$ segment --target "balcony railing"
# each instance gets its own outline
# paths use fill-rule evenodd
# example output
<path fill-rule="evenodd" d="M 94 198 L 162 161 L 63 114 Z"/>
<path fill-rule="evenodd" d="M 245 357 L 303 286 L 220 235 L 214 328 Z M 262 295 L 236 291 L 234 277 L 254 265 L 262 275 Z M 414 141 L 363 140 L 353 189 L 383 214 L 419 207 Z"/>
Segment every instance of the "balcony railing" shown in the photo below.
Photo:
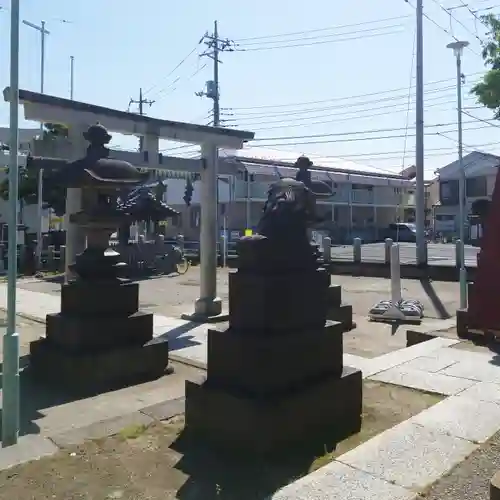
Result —
<path fill-rule="evenodd" d="M 397 193 L 392 189 L 388 190 L 379 190 L 376 185 L 373 190 L 355 189 L 351 191 L 348 186 L 341 186 L 334 189 L 334 194 L 331 196 L 320 196 L 318 202 L 346 204 L 350 202 L 355 205 L 415 206 L 415 194 Z M 250 198 L 256 200 L 266 200 L 269 187 L 269 182 L 250 182 Z M 235 180 L 234 200 L 243 201 L 247 199 L 247 183 L 243 180 Z"/>

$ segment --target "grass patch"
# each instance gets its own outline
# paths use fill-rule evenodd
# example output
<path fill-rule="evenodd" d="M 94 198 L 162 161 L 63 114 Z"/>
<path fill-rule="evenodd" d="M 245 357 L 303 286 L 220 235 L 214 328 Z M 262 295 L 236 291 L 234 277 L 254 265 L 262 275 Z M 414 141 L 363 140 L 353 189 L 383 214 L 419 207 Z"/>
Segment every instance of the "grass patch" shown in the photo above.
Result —
<path fill-rule="evenodd" d="M 127 427 L 121 430 L 118 435 L 121 439 L 126 440 L 136 439 L 147 431 L 148 426 L 141 424 L 135 424 Z"/>

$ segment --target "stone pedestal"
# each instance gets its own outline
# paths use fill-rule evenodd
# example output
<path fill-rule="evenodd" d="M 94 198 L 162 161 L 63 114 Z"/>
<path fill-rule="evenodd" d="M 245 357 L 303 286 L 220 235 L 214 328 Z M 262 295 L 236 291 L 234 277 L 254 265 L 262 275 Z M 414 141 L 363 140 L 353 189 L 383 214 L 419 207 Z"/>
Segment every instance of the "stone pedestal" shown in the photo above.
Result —
<path fill-rule="evenodd" d="M 278 259 L 278 250 L 266 239 L 244 238 L 239 244 L 239 269 L 229 276 L 229 329 L 208 331 L 207 376 L 203 383 L 186 382 L 186 430 L 218 446 L 259 454 L 282 452 L 285 447 L 321 442 L 330 444 L 358 431 L 361 425 L 362 403 L 362 377 L 360 371 L 343 366 L 343 325 L 328 319 L 330 274 L 316 264 L 314 256 L 303 247 L 301 254 Z"/>
<path fill-rule="evenodd" d="M 343 331 L 348 331 L 356 327 L 353 321 L 353 312 L 352 305 L 342 303 L 342 290 L 340 285 L 330 285 L 328 292 L 328 306 L 327 319 L 341 323 Z"/>
<path fill-rule="evenodd" d="M 168 341 L 153 341 L 153 314 L 138 311 L 139 297 L 139 284 L 117 278 L 99 282 L 78 280 L 62 285 L 61 296 L 61 312 L 56 314 L 48 314 L 46 322 L 46 337 L 30 343 L 30 366 L 37 378 L 80 391 L 97 391 L 131 384 L 158 377 L 164 374 L 168 365 Z"/>

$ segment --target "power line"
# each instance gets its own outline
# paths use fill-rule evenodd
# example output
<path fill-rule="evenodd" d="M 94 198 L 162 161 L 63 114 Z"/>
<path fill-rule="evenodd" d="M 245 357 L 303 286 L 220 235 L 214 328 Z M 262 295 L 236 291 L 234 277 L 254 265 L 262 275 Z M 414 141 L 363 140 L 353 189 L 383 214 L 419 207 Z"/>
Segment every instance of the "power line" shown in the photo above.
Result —
<path fill-rule="evenodd" d="M 443 27 L 432 18 L 424 12 L 422 14 L 425 19 L 426 19 L 439 29 L 451 37 L 456 41 L 459 41 L 450 31 Z M 416 10 L 416 8 L 410 0 L 403 0 L 411 7 L 415 10 Z M 469 46 L 466 48 L 476 55 L 481 55 L 476 52 Z M 441 8 L 441 6 L 436 0 L 432 0 L 435 1 Z M 448 11 L 447 14 L 451 14 Z"/>
<path fill-rule="evenodd" d="M 340 139 L 330 140 L 325 140 L 303 141 L 299 142 L 297 141 L 293 142 L 270 144 L 269 146 L 275 145 L 280 146 L 296 145 L 309 144 L 321 144 L 338 143 L 357 142 L 370 141 L 392 139 L 404 138 L 405 137 L 404 133 L 403 135 L 399 134 L 400 135 L 391 135 L 375 137 L 353 138 Z M 480 126 L 482 127 L 477 127 L 465 129 L 463 130 L 478 130 L 488 128 L 484 126 Z M 457 130 L 447 130 L 449 131 L 444 131 L 444 133 L 451 133 Z M 431 133 L 425 133 L 425 135 L 431 135 L 435 133 L 433 132 Z M 415 134 L 410 134 L 407 136 L 415 137 Z M 254 142 L 259 139 L 254 139 L 253 143 Z M 265 143 L 264 146 L 268 146 Z"/>
<path fill-rule="evenodd" d="M 175 73 L 175 71 L 183 65 L 198 49 L 199 45 L 202 43 L 203 39 L 201 39 L 196 45 L 178 64 L 164 77 L 163 81 L 167 79 Z M 150 93 L 153 89 L 157 88 L 160 84 L 161 83 L 156 83 L 158 84 L 155 84 L 149 88 L 144 92 L 145 95 Z"/>
<path fill-rule="evenodd" d="M 375 20 L 351 24 L 339 25 L 316 29 L 284 33 L 282 34 L 275 34 L 264 36 L 259 36 L 236 39 L 233 41 L 238 42 L 243 42 L 256 40 L 269 39 L 306 34 L 311 33 L 315 33 L 339 29 L 358 27 L 381 22 L 387 22 L 397 20 L 407 19 L 411 16 L 397 16 Z"/>
<path fill-rule="evenodd" d="M 325 44 L 342 42 L 362 39 L 366 39 L 389 35 L 402 33 L 402 30 L 397 30 L 395 31 L 389 31 L 385 33 L 377 33 L 359 36 L 350 37 L 333 39 L 334 40 L 322 40 L 305 43 L 280 45 L 276 46 L 268 46 L 249 48 L 239 48 L 237 47 L 232 50 L 239 52 L 247 52 L 269 50 L 282 49 L 304 47 Z"/>
<path fill-rule="evenodd" d="M 462 110 L 462 113 L 467 115 L 475 120 L 488 124 L 488 125 L 496 128 L 500 128 L 500 126 L 487 120 L 477 117 L 464 110 Z"/>
<path fill-rule="evenodd" d="M 355 111 L 350 111 L 343 113 L 336 113 L 326 116 L 339 116 L 357 113 L 356 116 L 351 116 L 342 118 L 309 122 L 303 123 L 304 118 L 301 123 L 296 124 L 287 122 L 282 124 L 269 127 L 263 127 L 257 128 L 250 126 L 253 132 L 268 130 L 287 128 L 296 128 L 304 126 L 309 126 L 323 124 L 328 124 L 344 122 L 353 122 L 353 121 L 370 119 L 379 116 L 387 116 L 388 112 L 386 111 L 382 111 L 366 115 L 361 115 Z M 424 109 L 434 108 L 452 104 L 456 104 L 456 99 L 443 102 L 426 105 Z M 384 109 L 393 108 L 397 106 L 401 106 L 403 104 L 396 104 L 398 105 L 382 106 L 375 108 L 364 109 L 364 111 L 376 109 Z M 406 109 L 397 109 L 389 112 L 392 114 L 406 112 Z"/>
<path fill-rule="evenodd" d="M 381 129 L 383 128 L 376 129 L 348 132 L 333 133 L 308 135 L 292 136 L 271 137 L 254 139 L 254 141 L 276 141 L 281 140 L 304 139 L 331 137 L 344 137 L 356 135 L 380 133 L 394 132 L 406 130 L 406 127 L 400 127 L 396 128 L 389 128 Z M 454 121 L 449 123 L 441 123 L 429 125 L 426 125 L 426 128 L 432 128 L 449 126 L 456 125 Z M 476 123 L 473 121 L 467 121 L 469 122 L 464 122 L 465 124 Z M 490 123 L 485 120 L 481 120 L 488 124 Z M 367 140 L 372 138 L 366 138 Z"/>
<path fill-rule="evenodd" d="M 200 66 L 198 64 L 198 68 L 188 76 L 180 76 L 174 79 L 172 82 L 155 93 L 154 96 L 159 96 L 163 94 L 160 98 L 161 99 L 170 95 L 177 90 L 179 83 L 186 83 L 191 80 L 207 67 L 207 63 Z"/>
<path fill-rule="evenodd" d="M 139 100 L 135 100 L 131 97 L 129 103 L 128 107 L 130 111 L 130 107 L 133 103 L 138 105 L 138 111 L 140 115 L 144 115 L 143 106 L 145 104 L 149 105 L 150 108 L 154 102 L 155 104 L 155 100 L 149 100 L 144 98 L 142 88 L 140 88 L 139 93 Z M 143 136 L 139 136 L 139 151 L 142 152 L 144 144 L 144 140 Z"/>
<path fill-rule="evenodd" d="M 261 42 L 253 42 L 242 44 L 236 43 L 235 46 L 244 50 L 244 48 L 254 46 L 267 46 L 271 44 L 287 44 L 291 42 L 301 42 L 301 46 L 304 41 L 311 41 L 320 40 L 325 38 L 329 38 L 350 35 L 355 35 L 374 32 L 390 28 L 399 28 L 405 26 L 402 24 L 395 24 L 393 25 L 385 26 L 352 31 L 343 33 L 335 33 L 327 35 L 319 35 L 311 37 L 303 37 L 286 40 L 277 41 Z"/>
<path fill-rule="evenodd" d="M 231 120 L 231 122 L 238 122 L 240 127 L 242 123 L 246 126 L 253 127 L 257 125 L 280 124 L 273 127 L 260 128 L 262 130 L 281 127 L 283 123 L 288 123 L 299 121 L 300 124 L 307 125 L 327 123 L 333 123 L 339 121 L 348 121 L 352 118 L 337 119 L 317 122 L 308 121 L 319 118 L 327 118 L 331 116 L 339 117 L 353 114 L 357 115 L 353 119 L 360 119 L 366 111 L 372 111 L 385 110 L 399 108 L 405 104 L 400 102 L 399 103 L 387 104 L 379 106 L 361 109 L 352 109 L 354 106 L 348 106 L 333 108 L 334 112 L 330 112 L 326 114 L 310 116 L 303 116 L 284 121 L 283 119 L 275 120 L 268 120 L 256 122 L 249 119 Z M 456 99 L 427 105 L 426 108 L 432 107 L 443 104 L 452 104 L 456 103 Z M 427 99 L 427 102 L 439 100 L 446 98 L 451 99 L 451 96 L 435 96 Z M 401 112 L 406 110 L 404 109 L 396 109 L 395 112 Z M 348 109 L 347 111 L 339 112 L 336 110 Z M 376 113 L 370 116 L 380 116 L 380 113 Z"/>
<path fill-rule="evenodd" d="M 482 40 L 474 33 L 463 23 L 456 17 L 453 15 L 450 9 L 446 9 L 438 0 L 432 0 L 436 5 L 454 20 L 465 29 L 468 33 L 474 37 L 480 42 L 482 42 Z M 456 37 L 452 35 L 455 40 L 458 41 Z"/>
<path fill-rule="evenodd" d="M 227 121 L 247 121 L 265 118 L 276 118 L 282 116 L 294 116 L 330 110 L 343 109 L 382 103 L 388 103 L 399 100 L 407 100 L 407 95 L 397 95 L 378 99 L 373 99 L 357 102 L 338 104 L 330 106 L 324 106 L 311 108 L 307 108 L 300 110 L 277 111 L 273 113 L 261 112 L 251 113 L 253 112 L 238 112 L 236 115 L 234 114 L 225 113 L 225 116 L 236 116 L 240 118 L 228 118 Z M 456 87 L 450 85 L 446 87 L 437 89 L 431 89 L 425 92 L 427 94 L 434 94 L 452 90 Z M 430 99 L 442 98 L 447 96 L 442 95 L 429 98 Z M 400 105 L 404 103 L 397 103 Z"/>
<path fill-rule="evenodd" d="M 411 93 L 413 86 L 412 84 L 413 80 L 413 73 L 415 64 L 417 35 L 416 30 L 415 31 L 413 39 L 412 55 L 410 73 L 408 93 L 407 98 L 406 121 L 405 134 L 404 147 L 404 151 L 402 161 L 403 168 L 405 164 L 406 154 L 408 136 L 409 122 L 410 113 L 411 105 Z"/>
<path fill-rule="evenodd" d="M 332 98 L 324 100 L 310 101 L 306 101 L 282 104 L 274 104 L 244 107 L 234 107 L 222 108 L 222 110 L 244 110 L 263 109 L 272 108 L 293 107 L 305 105 L 318 104 L 329 102 L 333 102 L 341 100 L 362 98 L 386 94 L 403 91 L 407 91 L 407 87 L 400 88 L 355 95 L 351 96 Z M 446 82 L 455 81 L 455 78 L 447 78 L 440 80 L 432 81 L 425 84 L 428 86 Z M 481 72 L 473 72 L 465 76 L 467 77 L 471 77 L 484 74 Z"/>
<path fill-rule="evenodd" d="M 384 161 L 392 159 L 400 159 L 403 152 L 402 150 L 397 150 L 395 151 L 371 152 L 367 153 L 351 154 L 343 154 L 342 156 L 334 155 L 326 155 L 307 153 L 311 157 L 316 155 L 318 158 L 333 159 L 344 159 L 347 161 L 355 161 L 354 158 L 361 162 L 365 156 L 370 161 Z M 425 151 L 431 156 L 441 156 L 448 155 L 456 151 L 456 147 L 452 148 L 438 147 L 440 148 L 429 148 Z M 492 146 L 499 146 L 497 141 L 489 143 L 481 144 L 473 146 L 467 146 L 467 149 L 474 150 L 485 147 Z M 291 152 L 273 148 L 265 148 L 280 152 Z M 276 161 L 285 160 L 286 162 L 287 158 L 276 158 Z M 250 144 L 249 149 L 255 148 L 259 148 L 262 146 L 251 146 Z M 405 152 L 409 153 L 416 153 L 412 150 Z M 396 156 L 385 156 L 387 155 L 398 155 Z M 376 168 L 379 170 L 383 170 L 383 169 Z M 439 155 L 435 153 L 440 152 Z M 439 135 L 443 135 L 440 132 Z"/>

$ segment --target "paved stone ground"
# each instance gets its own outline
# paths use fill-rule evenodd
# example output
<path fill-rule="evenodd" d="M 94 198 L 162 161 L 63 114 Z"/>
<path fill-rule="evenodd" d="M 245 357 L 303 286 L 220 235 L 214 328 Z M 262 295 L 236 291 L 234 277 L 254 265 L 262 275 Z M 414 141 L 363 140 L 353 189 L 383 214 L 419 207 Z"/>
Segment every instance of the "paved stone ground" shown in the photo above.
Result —
<path fill-rule="evenodd" d="M 486 443 L 473 453 L 464 461 L 453 469 L 448 475 L 437 481 L 433 487 L 429 489 L 425 496 L 425 500 L 490 500 L 489 489 L 490 480 L 493 476 L 500 468 L 500 432 L 498 432 Z"/>
<path fill-rule="evenodd" d="M 157 313 L 168 316 L 179 317 L 183 313 L 192 311 L 196 300 L 199 295 L 199 266 L 193 266 L 185 275 L 179 276 L 151 278 L 140 281 L 140 299 L 142 308 Z M 458 283 L 436 282 L 421 282 L 417 280 L 402 280 L 402 293 L 404 298 L 410 298 L 419 300 L 424 304 L 426 318 L 442 319 L 450 316 L 454 316 L 459 304 L 458 300 L 459 290 Z M 390 280 L 382 278 L 339 276 L 332 275 L 332 283 L 342 285 L 344 302 L 353 305 L 355 315 L 365 316 L 370 308 L 379 300 L 383 298 L 390 298 Z M 45 293 L 59 294 L 60 284 L 34 279 L 26 279 L 19 281 L 19 288 Z M 217 289 L 219 295 L 227 305 L 228 295 L 228 271 L 224 269 L 218 269 L 217 276 Z"/>
<path fill-rule="evenodd" d="M 448 331 L 455 326 L 454 314 L 458 306 L 458 283 L 422 282 L 416 280 L 402 280 L 403 297 L 421 300 L 425 308 L 425 319 L 419 327 L 405 326 L 394 327 L 386 324 L 367 321 L 367 312 L 380 298 L 390 298 L 390 283 L 388 279 L 344 276 L 332 276 L 332 282 L 342 285 L 344 302 L 352 305 L 357 328 L 344 336 L 345 352 L 364 357 L 375 357 L 406 346 L 406 329 L 416 329 L 422 331 Z M 197 325 L 177 319 L 184 312 L 191 311 L 199 292 L 199 267 L 192 267 L 185 276 L 164 277 L 148 279 L 140 282 L 140 296 L 142 309 L 157 313 L 157 335 L 168 334 L 169 338 L 174 339 L 171 345 L 178 355 L 186 355 L 186 349 L 190 349 L 189 354 L 198 362 L 204 362 L 205 351 L 202 347 L 206 340 L 206 327 Z M 19 300 L 18 311 L 43 320 L 46 313 L 59 311 L 59 300 L 60 284 L 33 279 L 26 279 L 19 282 Z M 228 271 L 220 269 L 218 273 L 218 292 L 227 305 L 228 295 Z M 0 308 L 5 306 L 5 285 L 0 285 Z"/>
<path fill-rule="evenodd" d="M 451 488 L 442 477 L 476 451 L 500 430 L 500 364 L 497 353 L 485 348 L 472 351 L 460 347 L 460 341 L 446 338 L 436 338 L 427 342 L 371 358 L 365 358 L 347 353 L 343 362 L 361 369 L 365 378 L 449 396 L 441 402 L 379 435 L 304 478 L 286 487 L 274 495 L 273 500 L 293 500 L 348 498 L 352 500 L 413 500 L 420 493 L 426 494 L 432 482 L 439 481 L 434 488 Z M 7 455 L 0 453 L 0 465 L 27 460 L 32 452 L 37 456 L 51 454 L 55 449 L 43 436 L 66 440 L 85 435 L 80 429 L 111 419 L 143 412 L 143 408 L 183 396 L 184 379 L 198 379 L 202 371 L 177 364 L 177 374 L 152 382 L 79 401 L 63 401 L 53 394 L 41 395 L 35 391 L 27 392 L 28 384 L 24 389 L 25 408 L 23 412 L 23 433 L 39 433 L 38 441 L 22 441 L 27 444 L 18 452 L 12 450 Z M 19 290 L 19 297 L 32 305 L 36 296 L 40 301 L 37 307 L 47 312 L 59 304 L 56 296 Z M 43 324 L 21 320 L 19 327 L 22 339 L 33 338 L 43 331 Z M 157 330 L 169 326 L 172 319 L 156 315 L 155 320 Z M 478 462 L 467 470 L 477 474 L 482 463 Z M 488 481 L 491 475 L 487 467 L 481 481 Z M 6 291 L 0 287 L 0 306 Z M 449 500 L 437 492 L 434 499 Z M 116 429 L 116 424 L 105 423 L 106 428 Z M 196 349 L 202 351 L 207 348 L 201 343 Z M 467 461 L 459 467 L 467 467 Z"/>
<path fill-rule="evenodd" d="M 174 374 L 163 377 L 154 381 L 145 383 L 89 398 L 80 400 L 75 400 L 63 392 L 49 390 L 39 387 L 37 383 L 25 374 L 21 372 L 21 385 L 23 396 L 23 402 L 21 410 L 21 435 L 40 433 L 45 436 L 54 434 L 89 425 L 94 422 L 116 417 L 125 413 L 136 411 L 144 407 L 184 396 L 184 383 L 186 379 L 193 380 L 199 380 L 204 371 L 191 366 L 174 362 Z M 18 318 L 17 325 L 20 340 L 21 368 L 27 365 L 27 355 L 29 351 L 29 343 L 44 335 L 45 326 L 41 323 L 24 318 Z M 0 333 L 3 337 L 5 330 L 5 311 L 0 311 Z M 4 352 L 0 341 L 0 359 Z"/>

